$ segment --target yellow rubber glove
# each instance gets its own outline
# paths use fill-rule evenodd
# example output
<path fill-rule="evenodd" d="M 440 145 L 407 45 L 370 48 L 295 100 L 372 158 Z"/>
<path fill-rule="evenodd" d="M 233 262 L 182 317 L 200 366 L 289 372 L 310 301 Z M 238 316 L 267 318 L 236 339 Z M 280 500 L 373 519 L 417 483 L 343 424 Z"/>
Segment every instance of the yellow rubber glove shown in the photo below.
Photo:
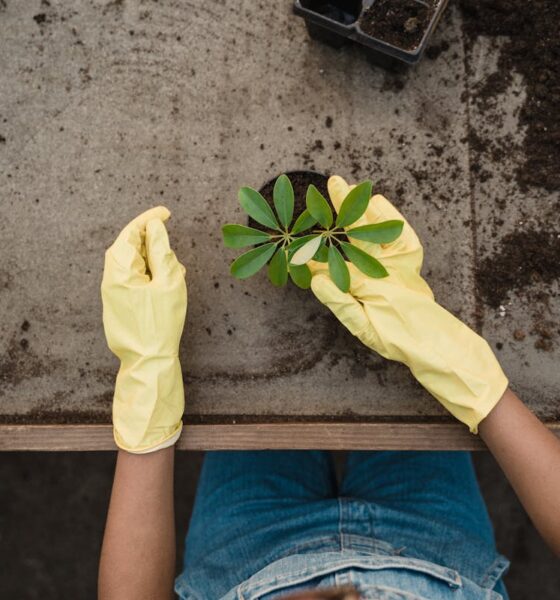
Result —
<path fill-rule="evenodd" d="M 380 260 L 389 273 L 388 277 L 381 279 L 371 279 L 349 263 L 351 284 L 349 293 L 343 293 L 329 278 L 327 264 L 312 261 L 308 264 L 312 271 L 312 289 L 317 298 L 330 309 L 345 326 L 367 346 L 386 358 L 406 364 L 420 383 L 451 413 L 476 433 L 479 425 L 501 398 L 507 387 L 508 381 L 487 342 L 436 302 L 431 290 L 420 274 L 423 258 L 423 250 L 417 235 L 396 208 L 380 194 L 371 198 L 366 214 L 351 227 L 393 219 L 404 220 L 402 235 L 392 243 L 381 246 L 351 239 L 353 244 Z M 333 176 L 328 180 L 328 190 L 332 203 L 337 211 L 351 188 L 341 177 Z"/>
<path fill-rule="evenodd" d="M 146 453 L 170 446 L 176 442 L 181 433 L 184 408 L 184 393 L 181 369 L 178 352 L 187 309 L 187 293 L 184 268 L 178 261 L 170 246 L 164 222 L 171 214 L 165 207 L 156 207 L 143 213 L 126 226 L 106 253 L 104 274 L 101 288 L 103 304 L 103 323 L 109 348 L 122 362 L 117 376 L 113 405 L 114 438 L 118 447 L 133 453 Z"/>

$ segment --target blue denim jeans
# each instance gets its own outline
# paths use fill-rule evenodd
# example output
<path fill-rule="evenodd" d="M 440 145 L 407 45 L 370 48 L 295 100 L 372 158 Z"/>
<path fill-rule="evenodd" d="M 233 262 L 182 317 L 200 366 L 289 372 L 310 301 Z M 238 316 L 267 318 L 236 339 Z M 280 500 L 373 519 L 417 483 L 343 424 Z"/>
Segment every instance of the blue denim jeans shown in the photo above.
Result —
<path fill-rule="evenodd" d="M 255 452 L 213 452 L 206 455 L 186 544 L 183 573 L 176 579 L 176 593 L 184 600 L 271 600 L 302 589 L 353 583 L 365 598 L 388 599 L 471 600 L 508 598 L 501 578 L 509 563 L 497 553 L 491 523 L 478 487 L 469 453 L 460 452 L 349 452 L 344 479 L 338 487 L 330 453 L 319 451 L 259 451 Z"/>

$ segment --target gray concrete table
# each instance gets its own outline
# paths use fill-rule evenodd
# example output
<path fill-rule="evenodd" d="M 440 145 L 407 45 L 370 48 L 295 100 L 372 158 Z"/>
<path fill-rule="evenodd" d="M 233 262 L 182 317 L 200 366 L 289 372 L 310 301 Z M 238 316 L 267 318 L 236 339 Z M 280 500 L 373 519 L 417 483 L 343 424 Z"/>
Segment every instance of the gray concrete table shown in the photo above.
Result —
<path fill-rule="evenodd" d="M 535 347 L 535 335 L 514 333 L 529 322 L 533 308 L 524 297 L 511 294 L 500 309 L 486 307 L 475 286 L 476 267 L 522 219 L 558 219 L 558 214 L 541 210 L 559 199 L 549 192 L 549 202 L 529 202 L 511 177 L 524 135 L 516 116 L 524 94 L 520 79 L 499 97 L 491 112 L 479 109 L 475 90 L 493 71 L 499 46 L 482 40 L 471 47 L 465 43 L 458 11 L 450 8 L 436 33 L 435 42 L 448 41 L 450 49 L 404 74 L 390 74 L 370 64 L 359 48 L 331 49 L 308 39 L 303 22 L 291 14 L 289 1 L 268 5 L 264 16 L 259 4 L 246 0 L 238 2 L 55 2 L 39 7 L 28 3 L 0 2 L 0 397 L 2 448 L 112 448 L 108 422 L 117 363 L 107 349 L 101 325 L 100 284 L 104 251 L 124 224 L 147 207 L 161 203 L 171 208 L 170 234 L 178 255 L 188 268 L 189 310 L 181 348 L 187 399 L 185 447 L 478 447 L 478 443 L 416 384 L 406 369 L 364 350 L 309 294 L 290 287 L 277 292 L 262 275 L 241 283 L 229 277 L 229 263 L 234 255 L 221 247 L 220 224 L 243 218 L 235 194 L 240 185 L 258 186 L 283 171 L 304 168 L 343 175 L 352 180 L 373 179 L 375 188 L 397 203 L 419 234 L 426 248 L 425 274 L 440 302 L 488 337 L 522 399 L 554 428 L 559 420 L 560 350 L 552 340 L 546 351 Z M 484 166 L 493 177 L 480 178 L 472 168 L 476 140 L 508 140 L 508 157 Z M 546 319 L 558 325 L 560 302 L 551 295 Z M 507 198 L 507 210 L 499 209 L 493 198 Z"/>

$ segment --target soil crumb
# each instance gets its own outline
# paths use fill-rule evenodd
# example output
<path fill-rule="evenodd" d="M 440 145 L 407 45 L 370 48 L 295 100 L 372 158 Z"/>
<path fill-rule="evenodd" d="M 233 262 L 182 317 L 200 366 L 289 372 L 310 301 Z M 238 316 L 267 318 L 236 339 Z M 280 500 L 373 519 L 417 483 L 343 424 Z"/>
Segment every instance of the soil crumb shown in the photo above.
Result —
<path fill-rule="evenodd" d="M 429 47 L 426 51 L 426 56 L 431 60 L 436 60 L 442 53 L 447 51 L 450 47 L 450 43 L 444 40 L 438 44 L 435 44 Z"/>
<path fill-rule="evenodd" d="M 560 19 L 560 3 L 556 0 L 533 0 L 529 2 L 522 0 L 460 0 L 465 31 L 472 41 L 479 36 L 506 36 L 507 40 L 501 50 L 496 71 L 478 95 L 480 106 L 490 105 L 495 97 L 506 90 L 512 81 L 514 71 L 524 76 L 527 94 L 519 117 L 521 125 L 526 127 L 524 150 L 525 160 L 517 170 L 516 177 L 521 188 L 526 190 L 528 186 L 542 187 L 550 191 L 560 190 L 560 84 L 558 78 L 558 60 L 560 56 L 560 37 L 557 32 Z"/>
<path fill-rule="evenodd" d="M 430 1 L 430 6 L 413 0 L 402 0 L 398 2 L 391 0 L 378 0 L 364 12 L 360 20 L 360 26 L 364 33 L 378 38 L 390 44 L 406 50 L 412 50 L 419 45 L 430 22 L 435 8 Z"/>

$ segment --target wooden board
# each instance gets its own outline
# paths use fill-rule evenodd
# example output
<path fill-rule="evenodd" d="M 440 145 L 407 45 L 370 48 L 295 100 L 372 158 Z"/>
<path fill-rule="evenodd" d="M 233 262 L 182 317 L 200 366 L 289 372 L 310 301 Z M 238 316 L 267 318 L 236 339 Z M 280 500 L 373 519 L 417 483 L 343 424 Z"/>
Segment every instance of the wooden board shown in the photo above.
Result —
<path fill-rule="evenodd" d="M 305 449 L 346 450 L 484 450 L 485 446 L 480 438 L 470 434 L 464 426 L 459 424 L 349 423 L 263 423 L 259 424 L 238 424 L 186 425 L 178 444 L 178 450 L 204 450 Z M 116 449 L 110 425 L 0 425 L 0 451 L 108 451 Z M 560 424 L 553 424 L 548 427 L 560 438 Z"/>

